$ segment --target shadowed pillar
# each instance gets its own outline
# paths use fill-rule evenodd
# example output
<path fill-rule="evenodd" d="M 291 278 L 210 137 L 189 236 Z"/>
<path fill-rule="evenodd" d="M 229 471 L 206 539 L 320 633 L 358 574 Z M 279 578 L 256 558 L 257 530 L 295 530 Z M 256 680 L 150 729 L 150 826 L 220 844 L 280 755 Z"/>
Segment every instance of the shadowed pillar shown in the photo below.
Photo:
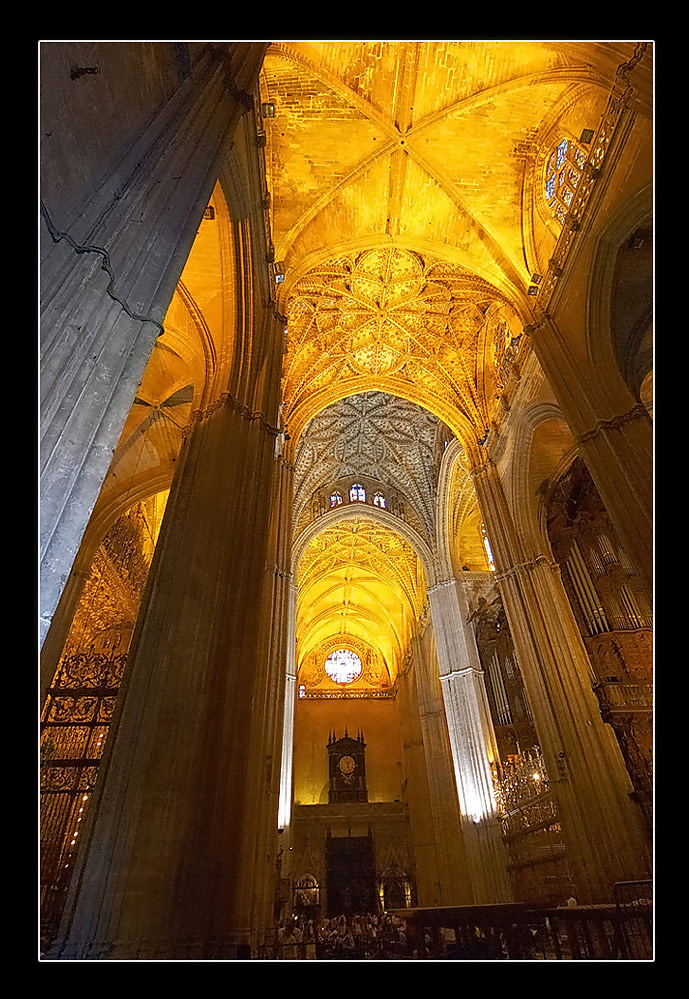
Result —
<path fill-rule="evenodd" d="M 534 350 L 572 430 L 581 456 L 586 464 L 626 551 L 651 595 L 653 586 L 653 425 L 645 406 L 635 400 L 616 371 L 607 372 L 607 384 L 599 385 L 600 372 L 586 372 L 572 356 L 562 335 L 553 321 L 544 321 L 531 328 Z"/>
<path fill-rule="evenodd" d="M 115 738 L 109 742 L 55 954 L 72 959 L 204 959 L 237 957 L 237 946 L 248 946 L 265 887 L 277 825 L 277 736 L 282 730 L 282 699 L 284 695 L 284 654 L 271 647 L 268 623 L 277 603 L 286 603 L 287 578 L 274 588 L 281 542 L 271 520 L 278 431 L 263 416 L 225 393 L 203 412 L 197 412 L 182 449 L 131 650 L 128 671 L 118 700 Z M 281 337 L 276 333 L 268 355 L 260 364 L 260 381 L 270 383 L 265 409 L 276 413 Z"/>
<path fill-rule="evenodd" d="M 426 763 L 429 796 L 436 851 L 438 882 L 438 893 L 431 905 L 464 905 L 473 903 L 474 899 L 459 809 L 443 699 L 434 647 L 428 645 L 433 633 L 412 639 L 414 668 L 424 752 Z"/>
<path fill-rule="evenodd" d="M 202 216 L 238 122 L 251 99 L 239 86 L 252 88 L 266 47 L 261 43 L 244 47 L 233 68 L 230 53 L 209 47 L 180 86 L 97 189 L 82 198 L 75 213 L 46 197 L 42 203 L 40 444 L 41 510 L 40 539 L 41 571 L 40 642 L 44 640 L 121 433 Z"/>
<path fill-rule="evenodd" d="M 497 565 L 500 590 L 557 806 L 578 902 L 609 902 L 614 882 L 649 877 L 649 848 L 638 812 L 629 797 L 632 787 L 612 729 L 603 723 L 594 690 L 590 664 L 559 574 L 559 567 L 543 554 L 527 559 L 514 527 L 495 464 L 489 461 L 472 473 Z"/>

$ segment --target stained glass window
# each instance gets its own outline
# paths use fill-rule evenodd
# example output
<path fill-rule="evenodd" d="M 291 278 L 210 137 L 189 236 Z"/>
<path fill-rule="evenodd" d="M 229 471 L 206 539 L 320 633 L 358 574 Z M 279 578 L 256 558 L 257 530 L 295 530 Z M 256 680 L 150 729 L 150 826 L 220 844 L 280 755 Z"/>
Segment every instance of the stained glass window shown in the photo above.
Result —
<path fill-rule="evenodd" d="M 364 488 L 359 484 L 354 483 L 350 490 L 350 501 L 353 502 L 359 501 L 360 502 L 366 502 L 366 493 Z"/>
<path fill-rule="evenodd" d="M 324 666 L 326 674 L 335 682 L 341 684 L 347 684 L 352 682 L 360 676 L 362 671 L 362 664 L 358 655 L 350 649 L 340 649 L 331 653 L 326 660 Z"/>
<path fill-rule="evenodd" d="M 377 491 L 374 495 L 373 501 L 374 505 L 382 508 L 386 508 L 386 503 L 384 495 Z"/>
<path fill-rule="evenodd" d="M 568 209 L 571 204 L 587 158 L 587 153 L 570 139 L 562 139 L 548 160 L 544 182 L 545 197 L 551 210 L 560 223 L 564 223 Z"/>
<path fill-rule="evenodd" d="M 485 550 L 491 571 L 495 571 L 495 565 L 492 550 L 485 526 L 482 523 L 481 528 Z"/>
<path fill-rule="evenodd" d="M 557 148 L 557 166 L 559 167 L 564 161 L 567 154 L 568 143 L 566 139 L 563 139 Z"/>
<path fill-rule="evenodd" d="M 337 490 L 330 497 L 330 508 L 341 505 L 343 501 L 341 494 Z"/>

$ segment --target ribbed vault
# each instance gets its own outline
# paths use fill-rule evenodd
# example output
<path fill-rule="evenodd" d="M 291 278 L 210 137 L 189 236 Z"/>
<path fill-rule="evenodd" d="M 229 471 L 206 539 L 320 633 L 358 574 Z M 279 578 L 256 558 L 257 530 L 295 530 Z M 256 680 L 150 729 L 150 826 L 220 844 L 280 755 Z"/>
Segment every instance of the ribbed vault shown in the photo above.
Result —
<path fill-rule="evenodd" d="M 554 42 L 327 42 L 277 42 L 269 47 L 262 72 L 262 94 L 275 105 L 275 119 L 267 122 L 269 183 L 273 194 L 273 226 L 276 254 L 295 274 L 320 248 L 341 245 L 344 237 L 362 242 L 383 235 L 389 240 L 403 240 L 467 266 L 503 290 L 523 288 L 529 276 L 523 252 L 523 234 L 520 228 L 524 145 L 532 141 L 540 123 L 549 119 L 577 92 L 607 87 L 611 46 L 571 45 Z M 627 54 L 615 51 L 618 62 Z"/>
<path fill-rule="evenodd" d="M 446 421 L 459 437 L 472 444 L 483 438 L 495 413 L 499 395 L 495 391 L 496 339 L 518 340 L 522 327 L 513 309 L 484 282 L 458 267 L 405 250 L 389 247 L 343 256 L 313 269 L 294 288 L 288 304 L 288 332 L 283 384 L 288 424 L 294 433 L 327 401 L 373 388 L 413 400 Z"/>
<path fill-rule="evenodd" d="M 327 407 L 308 424 L 298 442 L 295 459 L 295 489 L 294 516 L 297 532 L 311 519 L 310 500 L 319 489 L 332 486 L 346 477 L 369 477 L 381 483 L 384 489 L 392 487 L 404 498 L 408 519 L 414 526 L 418 525 L 428 543 L 435 535 L 435 498 L 439 468 L 446 442 L 453 438 L 449 429 L 432 414 L 407 400 L 377 392 L 367 392 L 343 399 Z"/>
<path fill-rule="evenodd" d="M 297 665 L 303 664 L 314 650 L 331 640 L 352 636 L 379 653 L 393 682 L 399 669 L 414 626 L 425 600 L 425 576 L 418 556 L 410 544 L 398 534 L 374 521 L 363 516 L 337 523 L 318 534 L 304 550 L 298 569 L 297 646 Z"/>

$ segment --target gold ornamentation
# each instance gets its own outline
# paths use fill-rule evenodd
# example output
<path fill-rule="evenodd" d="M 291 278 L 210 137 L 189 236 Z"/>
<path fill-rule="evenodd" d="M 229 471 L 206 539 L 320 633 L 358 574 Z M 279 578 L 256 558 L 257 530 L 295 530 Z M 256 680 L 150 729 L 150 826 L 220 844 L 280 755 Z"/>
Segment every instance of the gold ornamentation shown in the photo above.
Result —
<path fill-rule="evenodd" d="M 486 423 L 477 382 L 479 338 L 485 325 L 487 311 L 500 297 L 487 283 L 471 278 L 463 268 L 424 258 L 417 253 L 388 246 L 337 259 L 311 270 L 295 287 L 289 301 L 288 344 L 283 391 L 288 413 L 308 403 L 314 394 L 328 389 L 334 402 L 345 380 L 352 393 L 368 389 L 391 390 L 393 386 L 402 397 L 429 400 L 434 412 L 440 415 L 431 400 L 439 399 L 456 414 L 454 423 L 483 433 Z"/>

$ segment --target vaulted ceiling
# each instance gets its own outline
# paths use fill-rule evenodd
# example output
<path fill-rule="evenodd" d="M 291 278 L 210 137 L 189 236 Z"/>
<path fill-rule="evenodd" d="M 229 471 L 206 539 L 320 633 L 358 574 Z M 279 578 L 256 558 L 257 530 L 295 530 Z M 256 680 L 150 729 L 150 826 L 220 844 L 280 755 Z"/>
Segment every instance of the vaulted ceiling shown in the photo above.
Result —
<path fill-rule="evenodd" d="M 284 282 L 276 285 L 277 308 L 289 320 L 283 374 L 284 412 L 296 466 L 296 515 L 327 479 L 358 471 L 393 485 L 407 495 L 429 540 L 432 535 L 436 468 L 429 472 L 433 435 L 454 433 L 467 451 L 481 440 L 496 414 L 528 310 L 530 276 L 549 259 L 560 230 L 542 195 L 544 164 L 563 128 L 572 137 L 597 124 L 618 65 L 633 54 L 634 43 L 520 42 L 361 42 L 275 42 L 269 47 L 259 81 L 261 102 L 272 105 L 274 117 L 264 117 L 266 180 L 274 259 L 284 270 Z M 211 200 L 214 216 L 204 219 L 119 445 L 98 505 L 113 511 L 169 484 L 184 425 L 192 409 L 204 405 L 219 362 L 232 351 L 233 272 L 222 264 L 233 257 L 227 206 L 218 187 Z M 302 639 L 334 629 L 343 606 L 360 608 L 360 633 L 380 637 L 387 658 L 396 659 L 422 582 L 402 584 L 389 559 L 370 556 L 376 545 L 362 521 L 353 535 L 350 521 L 311 552 L 307 577 L 315 618 L 301 605 Z M 466 483 L 455 483 L 449 491 L 463 498 L 450 515 L 450 533 L 466 535 L 455 561 L 481 565 L 480 519 Z M 373 605 L 400 607 L 389 621 L 375 615 Z M 351 559 L 328 562 L 332 545 Z M 353 536 L 365 558 L 355 570 Z M 375 569 L 377 583 L 364 578 Z"/>
<path fill-rule="evenodd" d="M 305 549 L 298 570 L 297 653 L 300 666 L 311 652 L 333 637 L 342 636 L 345 646 L 348 635 L 375 649 L 381 656 L 393 681 L 398 673 L 416 620 L 422 609 L 425 598 L 425 577 L 418 555 L 407 541 L 393 531 L 363 516 L 327 527 Z"/>
<path fill-rule="evenodd" d="M 283 370 L 284 409 L 295 466 L 295 521 L 298 529 L 310 521 L 309 502 L 315 490 L 348 474 L 367 474 L 406 492 L 428 539 L 433 539 L 437 466 L 430 472 L 433 436 L 444 423 L 466 449 L 476 448 L 498 415 L 509 366 L 515 358 L 529 310 L 528 288 L 533 273 L 546 264 L 559 234 L 559 224 L 545 201 L 542 181 L 546 162 L 563 129 L 572 138 L 598 122 L 617 65 L 634 51 L 631 44 L 544 42 L 296 42 L 274 42 L 268 49 L 260 79 L 268 195 L 279 311 L 287 317 L 287 347 Z M 396 669 L 416 601 L 424 598 L 425 586 L 406 583 L 377 545 L 385 538 L 406 553 L 407 543 L 379 524 L 357 519 L 330 525 L 306 547 L 299 569 L 299 648 L 302 657 L 328 637 L 349 631 L 378 645 Z M 450 482 L 448 524 L 456 565 L 486 566 L 475 496 L 458 465 Z"/>
<path fill-rule="evenodd" d="M 523 151 L 582 88 L 608 87 L 610 66 L 630 54 L 622 47 L 552 42 L 343 42 L 276 42 L 269 47 L 261 76 L 262 97 L 275 105 L 275 118 L 265 120 L 275 252 L 297 279 L 318 260 L 328 258 L 346 245 L 368 245 L 395 240 L 466 266 L 501 289 L 521 289 L 529 279 L 522 226 Z"/>
<path fill-rule="evenodd" d="M 279 310 L 289 319 L 284 381 L 285 415 L 294 441 L 310 418 L 331 402 L 357 392 L 376 390 L 403 396 L 439 415 L 468 447 L 482 439 L 495 413 L 494 356 L 486 347 L 501 324 L 509 326 L 509 339 L 517 338 L 529 314 L 528 288 L 533 274 L 546 266 L 561 227 L 548 208 L 542 189 L 546 159 L 564 131 L 572 138 L 598 123 L 617 64 L 633 53 L 633 43 L 503 42 L 296 42 L 270 44 L 260 77 L 268 195 L 275 260 L 285 279 L 277 288 Z"/>
<path fill-rule="evenodd" d="M 351 476 L 368 476 L 386 486 L 395 488 L 404 498 L 428 543 L 432 545 L 435 533 L 435 502 L 438 474 L 445 441 L 451 439 L 451 432 L 433 414 L 404 399 L 377 392 L 369 392 L 348 397 L 330 405 L 308 424 L 298 443 L 295 461 L 295 487 L 294 516 L 297 527 L 310 520 L 309 500 L 318 489 L 333 486 L 339 479 Z"/>

